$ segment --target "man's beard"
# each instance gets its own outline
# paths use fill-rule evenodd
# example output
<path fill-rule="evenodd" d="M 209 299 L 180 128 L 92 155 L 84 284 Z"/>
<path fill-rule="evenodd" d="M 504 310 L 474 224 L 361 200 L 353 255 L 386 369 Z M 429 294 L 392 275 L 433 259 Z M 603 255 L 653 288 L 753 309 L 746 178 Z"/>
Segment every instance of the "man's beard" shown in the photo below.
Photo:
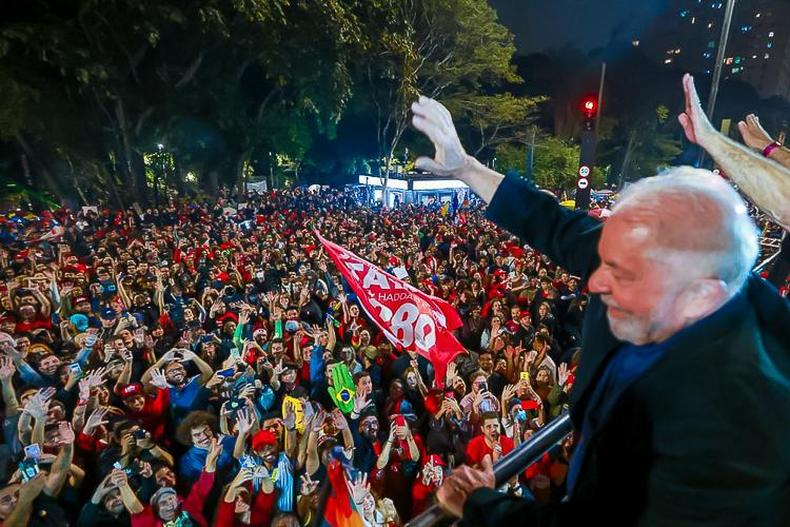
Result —
<path fill-rule="evenodd" d="M 630 316 L 615 318 L 611 316 L 607 309 L 607 318 L 611 332 L 617 339 L 626 342 L 636 345 L 642 345 L 648 342 L 651 328 L 646 327 L 646 324 L 639 320 Z"/>

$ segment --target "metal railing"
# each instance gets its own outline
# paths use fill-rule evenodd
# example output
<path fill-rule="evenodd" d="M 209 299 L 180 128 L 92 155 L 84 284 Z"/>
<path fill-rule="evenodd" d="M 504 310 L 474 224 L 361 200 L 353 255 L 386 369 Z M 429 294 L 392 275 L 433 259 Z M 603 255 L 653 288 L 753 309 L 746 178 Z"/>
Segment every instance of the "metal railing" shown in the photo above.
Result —
<path fill-rule="evenodd" d="M 552 421 L 533 435 L 530 439 L 516 448 L 509 454 L 494 465 L 495 487 L 499 487 L 537 461 L 553 446 L 560 441 L 574 429 L 569 414 L 565 413 Z M 436 505 L 434 505 L 407 523 L 406 527 L 429 527 L 444 519 L 447 515 Z"/>
<path fill-rule="evenodd" d="M 771 264 L 779 255 L 781 253 L 777 251 L 769 257 L 762 262 L 758 264 L 754 267 L 753 272 L 760 273 L 767 268 L 768 265 Z"/>

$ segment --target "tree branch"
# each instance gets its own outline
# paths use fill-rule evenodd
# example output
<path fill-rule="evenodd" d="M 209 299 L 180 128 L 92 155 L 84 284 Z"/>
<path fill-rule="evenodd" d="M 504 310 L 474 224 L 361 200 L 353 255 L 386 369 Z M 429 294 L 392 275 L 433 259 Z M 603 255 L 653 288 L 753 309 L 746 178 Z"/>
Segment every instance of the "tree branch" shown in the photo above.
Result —
<path fill-rule="evenodd" d="M 185 72 L 181 79 L 175 84 L 175 89 L 180 89 L 191 81 L 194 77 L 202 63 L 203 59 L 204 59 L 205 51 L 201 51 L 193 62 Z"/>

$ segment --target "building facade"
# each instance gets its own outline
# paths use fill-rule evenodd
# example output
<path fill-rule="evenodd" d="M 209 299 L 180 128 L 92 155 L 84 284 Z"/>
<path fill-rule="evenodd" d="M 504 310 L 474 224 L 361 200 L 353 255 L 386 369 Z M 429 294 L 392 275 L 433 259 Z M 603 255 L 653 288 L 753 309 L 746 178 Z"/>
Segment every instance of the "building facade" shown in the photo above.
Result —
<path fill-rule="evenodd" d="M 722 74 L 722 79 L 739 79 L 752 85 L 762 97 L 780 96 L 790 100 L 790 0 L 738 0 L 734 11 Z M 667 9 L 639 39 L 632 42 L 634 46 L 642 47 L 647 54 L 666 66 L 690 71 L 700 75 L 713 74 L 727 0 L 669 0 Z"/>

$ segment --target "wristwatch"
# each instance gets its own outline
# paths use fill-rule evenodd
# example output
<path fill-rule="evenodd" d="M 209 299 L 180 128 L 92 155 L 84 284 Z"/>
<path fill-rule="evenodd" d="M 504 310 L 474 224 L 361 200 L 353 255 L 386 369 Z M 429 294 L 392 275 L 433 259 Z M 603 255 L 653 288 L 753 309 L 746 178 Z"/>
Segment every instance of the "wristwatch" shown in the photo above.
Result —
<path fill-rule="evenodd" d="M 779 141 L 774 141 L 768 145 L 763 149 L 762 154 L 764 157 L 768 158 L 774 150 L 783 146 Z"/>

